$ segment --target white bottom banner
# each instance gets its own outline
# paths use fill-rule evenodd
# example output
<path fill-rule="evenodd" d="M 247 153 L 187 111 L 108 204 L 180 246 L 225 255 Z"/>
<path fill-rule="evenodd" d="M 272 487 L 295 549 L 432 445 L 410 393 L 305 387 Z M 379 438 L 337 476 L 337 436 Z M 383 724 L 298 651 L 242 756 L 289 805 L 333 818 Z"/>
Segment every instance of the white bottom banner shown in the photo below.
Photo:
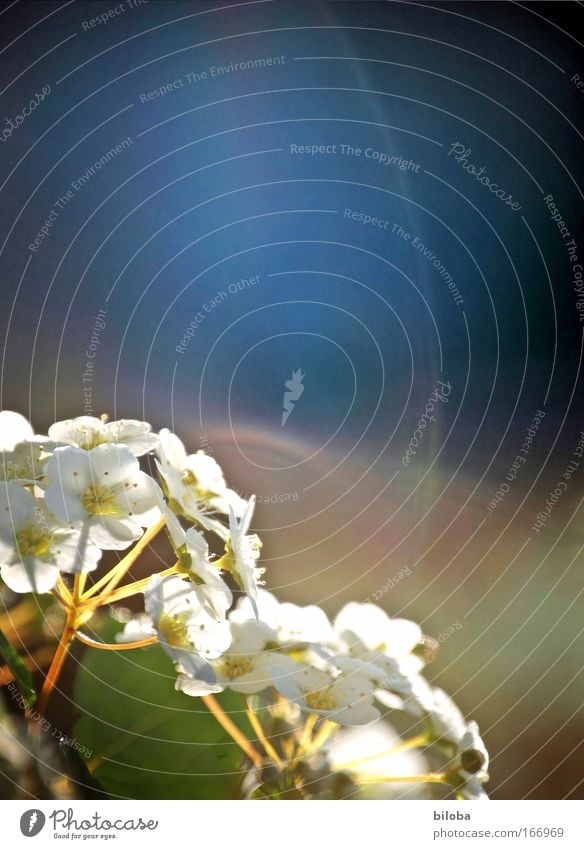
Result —
<path fill-rule="evenodd" d="M 273 846 L 278 849 L 325 846 L 341 849 L 365 849 L 364 842 L 369 839 L 375 846 L 424 848 L 429 847 L 498 847 L 517 846 L 565 849 L 581 849 L 584 845 L 584 805 L 577 801 L 503 801 L 483 803 L 440 803 L 420 801 L 322 801 L 312 802 L 170 801 L 142 801 L 0 802 L 2 825 L 2 845 L 6 847 L 23 846 L 35 849 L 64 842 L 103 845 L 104 840 L 116 848 L 173 845 L 199 846 L 212 841 L 214 846 L 248 849 Z"/>

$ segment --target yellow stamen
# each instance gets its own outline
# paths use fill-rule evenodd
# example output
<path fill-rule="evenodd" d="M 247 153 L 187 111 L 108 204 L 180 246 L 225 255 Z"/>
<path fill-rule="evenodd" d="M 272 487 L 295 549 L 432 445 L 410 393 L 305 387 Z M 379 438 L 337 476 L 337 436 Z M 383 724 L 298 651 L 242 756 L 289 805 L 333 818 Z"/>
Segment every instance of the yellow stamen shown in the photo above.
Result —
<path fill-rule="evenodd" d="M 191 644 L 188 638 L 188 627 L 187 622 L 188 614 L 184 613 L 173 616 L 163 612 L 158 625 L 158 631 L 168 645 L 177 648 L 189 647 Z"/>
<path fill-rule="evenodd" d="M 54 539 L 51 534 L 47 534 L 42 528 L 32 525 L 22 529 L 16 535 L 16 540 L 18 551 L 21 556 L 31 555 L 41 557 L 45 556 L 49 552 Z"/>
<path fill-rule="evenodd" d="M 333 710 L 337 705 L 328 688 L 325 688 L 320 690 L 309 692 L 305 697 L 306 703 L 309 708 L 313 710 L 324 710 L 326 711 Z"/>
<path fill-rule="evenodd" d="M 92 515 L 107 516 L 113 516 L 119 514 L 119 509 L 116 503 L 115 495 L 110 488 L 97 484 L 86 489 L 81 497 L 82 503 L 88 514 Z"/>
<path fill-rule="evenodd" d="M 221 673 L 231 680 L 238 678 L 248 673 L 252 669 L 253 664 L 250 658 L 240 655 L 225 656 L 221 662 Z"/>

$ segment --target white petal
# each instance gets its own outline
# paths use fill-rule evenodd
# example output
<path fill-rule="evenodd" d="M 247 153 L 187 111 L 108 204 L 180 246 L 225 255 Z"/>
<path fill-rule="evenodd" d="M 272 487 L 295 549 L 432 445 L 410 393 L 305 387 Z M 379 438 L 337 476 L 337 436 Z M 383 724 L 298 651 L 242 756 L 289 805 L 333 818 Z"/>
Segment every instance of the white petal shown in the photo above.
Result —
<path fill-rule="evenodd" d="M 124 643 L 141 641 L 155 635 L 156 633 L 151 620 L 146 614 L 130 619 L 126 624 L 122 632 L 118 633 L 115 638 L 117 643 Z"/>
<path fill-rule="evenodd" d="M 97 546 L 89 541 L 88 535 L 78 532 L 62 533 L 54 533 L 54 540 L 51 552 L 55 559 L 61 571 L 68 573 L 88 573 L 96 569 L 102 556 L 102 550 Z M 88 532 L 90 528 L 86 527 L 84 531 Z"/>
<path fill-rule="evenodd" d="M 356 637 L 370 650 L 382 643 L 390 621 L 385 611 L 373 604 L 369 603 L 349 602 L 338 613 L 334 623 L 336 629 L 339 633 L 348 632 Z"/>
<path fill-rule="evenodd" d="M 162 498 L 162 493 L 156 482 L 148 475 L 139 471 L 126 479 L 121 486 L 117 486 L 115 501 L 121 512 L 131 516 L 142 523 L 142 519 L 146 519 L 145 524 L 151 524 L 159 519 L 160 513 L 159 505 Z"/>
<path fill-rule="evenodd" d="M 223 692 L 226 685 L 218 681 L 205 681 L 201 679 L 193 678 L 186 675 L 179 675 L 175 684 L 175 688 L 190 696 L 197 697 Z"/>
<path fill-rule="evenodd" d="M 29 440 L 33 437 L 34 433 L 33 429 L 27 419 L 18 413 L 11 411 L 5 410 L 0 413 L 0 450 L 13 450 L 16 445 L 22 441 Z"/>
<path fill-rule="evenodd" d="M 192 616 L 196 616 L 203 612 L 201 604 L 192 584 L 176 576 L 170 576 L 163 579 L 155 574 L 151 578 L 144 593 L 146 612 L 150 615 L 157 626 L 163 613 L 170 615 L 187 612 Z"/>
<path fill-rule="evenodd" d="M 56 448 L 46 468 L 46 474 L 49 482 L 55 482 L 59 487 L 73 490 L 81 494 L 89 486 L 93 483 L 88 452 L 84 451 L 76 446 L 68 446 L 60 448 Z"/>
<path fill-rule="evenodd" d="M 216 494 L 222 494 L 226 489 L 226 483 L 220 466 L 215 459 L 201 450 L 186 457 L 184 469 L 190 471 L 196 479 L 198 488 Z"/>
<path fill-rule="evenodd" d="M 87 512 L 83 506 L 80 496 L 93 484 L 87 452 L 75 446 L 68 446 L 64 448 L 57 448 L 46 467 L 47 483 L 45 491 L 46 508 L 52 513 L 64 524 L 74 526 L 80 525 L 87 517 Z"/>
<path fill-rule="evenodd" d="M 86 521 L 89 528 L 89 537 L 92 543 L 102 549 L 107 550 L 124 550 L 143 535 L 143 531 L 141 527 L 127 519 L 120 519 L 109 516 L 95 516 Z"/>
<path fill-rule="evenodd" d="M 202 600 L 203 606 L 210 609 L 219 618 L 224 619 L 227 611 L 232 603 L 232 594 L 229 588 L 217 571 L 212 565 L 208 564 L 205 568 L 199 566 L 197 570 L 193 570 L 193 574 L 201 578 L 205 583 L 201 585 L 197 585 L 197 589 Z"/>
<path fill-rule="evenodd" d="M 255 508 L 256 496 L 252 495 L 249 500 L 240 520 L 238 528 L 241 535 L 246 535 L 249 529 Z"/>
<path fill-rule="evenodd" d="M 259 589 L 257 595 L 257 607 L 260 620 L 271 627 L 274 631 L 274 635 L 280 624 L 280 604 L 274 595 L 264 589 Z M 230 620 L 236 622 L 241 622 L 250 619 L 255 619 L 255 613 L 248 598 L 244 597 L 238 601 L 237 607 L 230 613 Z"/>
<path fill-rule="evenodd" d="M 51 439 L 58 443 L 63 443 L 78 446 L 86 451 L 103 441 L 105 433 L 104 424 L 99 418 L 87 416 L 81 416 L 74 419 L 65 420 L 54 423 L 49 429 L 48 434 Z"/>
<path fill-rule="evenodd" d="M 126 445 L 108 444 L 99 445 L 88 453 L 93 484 L 102 484 L 112 488 L 127 481 L 139 472 L 139 462 Z"/>
<path fill-rule="evenodd" d="M 19 593 L 33 592 L 38 593 L 47 593 L 55 586 L 59 573 L 59 569 L 28 555 L 19 562 L 10 565 L 4 564 L 0 570 L 1 577 L 7 586 L 13 591 Z"/>
<path fill-rule="evenodd" d="M 274 664 L 275 687 L 290 701 L 304 703 L 305 696 L 330 686 L 332 682 L 331 676 L 324 672 L 308 666 L 301 667 L 292 672 L 282 664 Z"/>
<path fill-rule="evenodd" d="M 308 642 L 323 643 L 332 642 L 335 635 L 327 616 L 322 609 L 315 605 L 311 605 L 302 607 L 291 603 L 282 603 L 279 609 L 279 639 L 283 642 Z"/>
<path fill-rule="evenodd" d="M 160 490 L 159 491 L 161 494 L 158 502 L 158 506 L 166 522 L 166 527 L 170 536 L 173 545 L 176 550 L 186 544 L 187 540 L 186 534 L 178 518 L 170 508 L 164 499 Z"/>
<path fill-rule="evenodd" d="M 210 664 L 195 651 L 182 648 L 178 648 L 168 645 L 161 639 L 159 634 L 160 645 L 176 664 L 177 662 L 187 675 L 192 678 L 212 685 L 216 683 L 217 677 L 213 668 Z"/>
<path fill-rule="evenodd" d="M 145 606 L 146 612 L 151 618 L 156 627 L 157 626 L 164 611 L 163 582 L 159 575 L 155 574 L 151 578 L 144 592 Z"/>
<path fill-rule="evenodd" d="M 254 619 L 243 622 L 234 622 L 230 617 L 230 623 L 232 638 L 232 654 L 251 655 L 262 651 L 272 635 L 271 629 Z"/>
<path fill-rule="evenodd" d="M 200 655 L 209 659 L 215 659 L 228 650 L 231 644 L 231 634 L 228 624 L 225 620 L 218 620 L 203 610 L 193 618 L 188 628 L 189 640 L 195 651 Z"/>
<path fill-rule="evenodd" d="M 270 686 L 275 684 L 275 679 L 285 674 L 289 675 L 298 669 L 298 665 L 285 655 L 275 652 L 268 651 L 258 655 L 253 661 L 253 665 L 250 671 L 238 677 L 228 681 L 228 685 L 233 691 L 248 695 L 260 692 Z M 274 673 L 275 669 L 279 670 L 275 677 Z"/>
<path fill-rule="evenodd" d="M 385 641 L 386 646 L 384 652 L 393 657 L 398 657 L 410 653 L 421 641 L 423 637 L 422 630 L 418 624 L 406 619 L 391 619 L 384 643 Z"/>
<path fill-rule="evenodd" d="M 20 442 L 12 451 L 0 451 L 0 479 L 19 481 L 21 485 L 32 484 L 44 474 L 43 467 L 49 457 L 45 454 L 45 448 L 40 440 Z"/>
<path fill-rule="evenodd" d="M 157 447 L 159 443 L 159 439 L 158 435 L 151 433 L 151 425 L 146 422 L 128 419 L 124 419 L 106 424 L 105 428 L 108 436 L 108 441 L 126 444 L 136 457 L 141 456 Z"/>
<path fill-rule="evenodd" d="M 34 515 L 35 503 L 32 495 L 19 484 L 14 482 L 2 482 L 0 486 L 0 532 L 5 539 L 7 534 L 12 536 L 33 520 Z"/>
<path fill-rule="evenodd" d="M 325 713 L 321 713 L 340 725 L 353 726 L 357 726 L 366 725 L 376 721 L 380 718 L 380 712 L 373 704 L 364 699 L 354 704 L 354 705 Z"/>
<path fill-rule="evenodd" d="M 444 691 L 436 687 L 432 691 L 434 705 L 429 717 L 430 724 L 435 735 L 439 738 L 443 737 L 448 740 L 457 744 L 462 740 L 467 729 L 466 723 L 461 712 L 454 702 Z"/>
<path fill-rule="evenodd" d="M 157 450 L 157 454 L 164 468 L 168 466 L 173 468 L 180 473 L 184 470 L 187 455 L 183 444 L 179 438 L 173 433 L 165 428 L 160 431 L 159 436 L 159 442 Z"/>

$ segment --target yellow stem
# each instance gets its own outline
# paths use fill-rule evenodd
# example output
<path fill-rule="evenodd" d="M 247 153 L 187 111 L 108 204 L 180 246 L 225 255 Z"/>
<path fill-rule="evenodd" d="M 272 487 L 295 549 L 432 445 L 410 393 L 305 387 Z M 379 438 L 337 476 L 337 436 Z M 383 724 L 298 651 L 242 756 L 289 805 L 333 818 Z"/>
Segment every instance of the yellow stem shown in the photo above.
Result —
<path fill-rule="evenodd" d="M 59 575 L 57 579 L 57 590 L 59 594 L 62 598 L 64 602 L 65 606 L 72 606 L 73 602 L 73 598 L 66 584 L 61 575 Z"/>
<path fill-rule="evenodd" d="M 267 738 L 257 716 L 250 706 L 248 700 L 246 703 L 246 714 L 251 725 L 267 754 L 278 767 L 282 767 L 282 762 L 277 752 Z"/>
<path fill-rule="evenodd" d="M 67 610 L 72 608 L 72 604 L 67 601 L 60 593 L 55 586 L 51 591 L 51 595 L 56 599 L 63 608 Z"/>
<path fill-rule="evenodd" d="M 289 763 L 294 760 L 294 742 L 292 736 L 282 738 L 281 742 L 281 746 L 285 756 Z"/>
<path fill-rule="evenodd" d="M 81 604 L 81 610 L 91 610 L 135 595 L 143 591 L 151 580 L 151 576 L 124 586 L 112 592 L 106 591 L 98 597 L 90 600 Z M 163 577 L 178 573 L 177 564 L 159 573 L 159 577 Z"/>
<path fill-rule="evenodd" d="M 76 631 L 76 636 L 79 641 L 90 647 L 110 651 L 121 651 L 146 647 L 154 644 L 158 642 L 158 638 L 156 635 L 133 642 L 114 644 L 104 643 L 94 640 L 80 631 Z"/>
<path fill-rule="evenodd" d="M 44 712 L 49 698 L 56 685 L 66 659 L 70 645 L 75 635 L 75 611 L 69 610 L 67 614 L 67 618 L 56 650 L 50 667 L 42 687 L 36 707 L 36 710 L 41 716 Z"/>
<path fill-rule="evenodd" d="M 101 589 L 107 585 L 107 591 L 114 589 L 119 583 L 127 572 L 142 552 L 165 525 L 165 520 L 162 516 L 157 522 L 148 529 L 145 532 L 128 554 L 114 567 L 91 587 L 82 597 L 83 602 L 96 595 Z"/>
<path fill-rule="evenodd" d="M 235 724 L 225 712 L 213 695 L 209 695 L 200 697 L 215 718 L 224 729 L 240 747 L 257 768 L 263 767 L 263 758 L 239 728 Z"/>
<path fill-rule="evenodd" d="M 326 741 L 330 736 L 338 727 L 338 725 L 332 721 L 325 719 L 321 728 L 313 738 L 310 747 L 311 751 L 317 751 Z"/>
<path fill-rule="evenodd" d="M 364 757 L 344 763 L 335 767 L 335 771 L 342 771 L 358 767 L 362 764 L 382 757 L 400 753 L 414 748 L 421 747 L 428 744 L 427 734 L 423 733 L 403 741 L 396 745 L 387 749 L 369 756 Z"/>
<path fill-rule="evenodd" d="M 379 783 L 444 783 L 446 780 L 446 775 L 443 773 L 430 773 L 426 774 L 405 776 L 388 776 L 362 777 L 358 776 L 353 779 L 357 784 L 364 785 Z"/>
<path fill-rule="evenodd" d="M 313 730 L 319 718 L 316 714 L 309 714 L 307 719 L 299 741 L 299 745 L 301 749 L 306 750 L 309 748 Z"/>
<path fill-rule="evenodd" d="M 87 573 L 75 575 L 73 597 L 73 605 L 76 609 L 79 606 L 80 600 L 83 594 L 87 578 Z"/>

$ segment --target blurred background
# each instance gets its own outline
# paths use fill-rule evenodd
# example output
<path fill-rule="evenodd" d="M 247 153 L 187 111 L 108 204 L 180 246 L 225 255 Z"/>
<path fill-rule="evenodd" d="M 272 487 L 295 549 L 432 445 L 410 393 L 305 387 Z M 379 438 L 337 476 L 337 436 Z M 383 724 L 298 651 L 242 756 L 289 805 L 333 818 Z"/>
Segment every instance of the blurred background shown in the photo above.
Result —
<path fill-rule="evenodd" d="M 191 450 L 206 449 L 221 462 L 234 489 L 259 496 L 254 529 L 262 536 L 266 586 L 284 600 L 321 604 L 332 615 L 350 599 L 376 601 L 392 615 L 413 618 L 442 645 L 429 673 L 480 726 L 492 757 L 489 793 L 498 798 L 582 798 L 582 482 L 584 438 L 581 367 L 584 311 L 582 209 L 584 52 L 577 38 L 584 12 L 577 3 L 162 2 L 21 2 L 0 7 L 0 136 L 1 408 L 22 411 L 41 433 L 52 421 L 82 414 L 140 418 L 175 430 Z"/>

